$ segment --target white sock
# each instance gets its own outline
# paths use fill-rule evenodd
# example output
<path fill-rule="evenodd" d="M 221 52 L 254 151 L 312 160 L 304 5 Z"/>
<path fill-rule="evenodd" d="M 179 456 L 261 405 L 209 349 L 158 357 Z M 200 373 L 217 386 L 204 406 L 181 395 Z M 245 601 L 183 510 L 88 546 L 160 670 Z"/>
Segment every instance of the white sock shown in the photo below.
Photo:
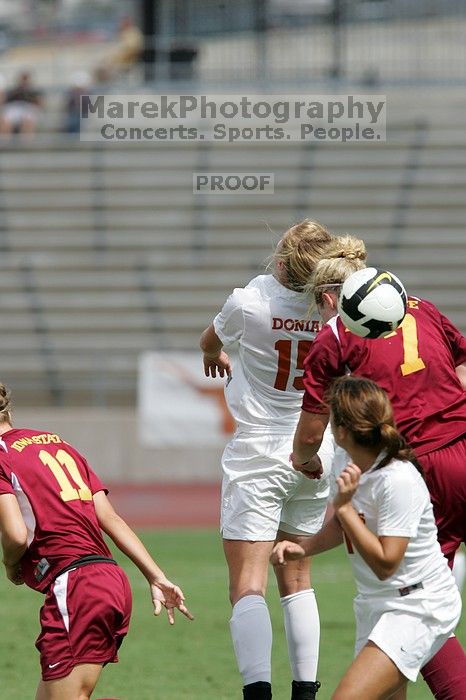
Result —
<path fill-rule="evenodd" d="M 283 597 L 280 599 L 284 614 L 284 621 L 290 662 L 293 680 L 298 681 L 316 681 L 320 635 L 320 622 L 317 604 L 313 588 Z"/>
<path fill-rule="evenodd" d="M 270 617 L 267 605 L 263 597 L 259 595 L 249 595 L 240 599 L 233 607 L 230 623 L 230 629 L 239 670 L 245 685 L 260 681 L 271 682 L 271 665 L 272 631 Z"/>
<path fill-rule="evenodd" d="M 464 585 L 466 574 L 466 558 L 464 552 L 458 549 L 455 555 L 453 567 L 452 571 L 458 588 L 460 592 L 462 592 Z"/>

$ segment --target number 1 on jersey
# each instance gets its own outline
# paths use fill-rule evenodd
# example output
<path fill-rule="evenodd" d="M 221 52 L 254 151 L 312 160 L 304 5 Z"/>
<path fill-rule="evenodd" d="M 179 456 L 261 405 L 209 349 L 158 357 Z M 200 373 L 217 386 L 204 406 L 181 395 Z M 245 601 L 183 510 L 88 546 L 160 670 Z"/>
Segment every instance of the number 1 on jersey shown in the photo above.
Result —
<path fill-rule="evenodd" d="M 401 365 L 401 371 L 403 376 L 425 369 L 425 363 L 419 355 L 417 326 L 415 317 L 411 314 L 407 313 L 404 318 L 401 324 L 401 329 L 403 337 L 404 361 Z"/>
<path fill-rule="evenodd" d="M 399 327 L 402 335 L 403 349 L 403 362 L 400 366 L 402 375 L 405 376 L 419 371 L 425 369 L 425 363 L 419 355 L 417 325 L 415 317 L 411 313 L 407 313 Z M 385 338 L 395 337 L 396 331 L 385 336 Z"/>
<path fill-rule="evenodd" d="M 39 452 L 39 458 L 43 464 L 51 470 L 57 481 L 61 489 L 60 494 L 61 499 L 66 502 L 73 500 L 92 501 L 92 493 L 83 480 L 76 463 L 72 456 L 64 450 L 60 448 L 56 453 L 55 457 L 44 449 Z M 69 478 L 71 477 L 78 489 L 73 486 Z"/>

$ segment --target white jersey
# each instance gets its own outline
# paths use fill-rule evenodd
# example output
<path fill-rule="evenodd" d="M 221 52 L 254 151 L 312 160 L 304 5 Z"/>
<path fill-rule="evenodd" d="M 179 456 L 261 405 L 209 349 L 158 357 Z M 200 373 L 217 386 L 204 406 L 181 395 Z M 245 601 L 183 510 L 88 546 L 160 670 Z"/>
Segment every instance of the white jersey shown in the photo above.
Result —
<path fill-rule="evenodd" d="M 294 429 L 299 418 L 304 388 L 302 378 L 304 360 L 320 326 L 318 315 L 309 317 L 309 296 L 286 288 L 271 275 L 260 275 L 252 280 L 245 288 L 238 288 L 234 290 L 213 322 L 216 334 L 226 347 L 238 341 L 239 347 L 239 357 L 232 370 L 232 377 L 225 390 L 226 399 L 230 410 L 239 428 L 251 432 L 287 434 Z"/>
<path fill-rule="evenodd" d="M 397 536 L 410 538 L 404 557 L 399 568 L 393 576 L 381 582 L 355 548 L 348 542 L 347 547 L 359 594 L 365 596 L 383 595 L 422 582 L 424 587 L 439 589 L 454 584 L 453 578 L 437 539 L 437 533 L 430 496 L 424 481 L 412 463 L 407 461 L 393 460 L 386 466 L 380 469 L 375 468 L 382 459 L 385 453 L 381 453 L 371 468 L 361 475 L 359 486 L 352 500 L 352 504 L 369 529 L 378 536 Z M 333 464 L 331 482 L 331 496 L 337 491 L 335 479 L 351 459 L 343 449 L 337 449 Z"/>

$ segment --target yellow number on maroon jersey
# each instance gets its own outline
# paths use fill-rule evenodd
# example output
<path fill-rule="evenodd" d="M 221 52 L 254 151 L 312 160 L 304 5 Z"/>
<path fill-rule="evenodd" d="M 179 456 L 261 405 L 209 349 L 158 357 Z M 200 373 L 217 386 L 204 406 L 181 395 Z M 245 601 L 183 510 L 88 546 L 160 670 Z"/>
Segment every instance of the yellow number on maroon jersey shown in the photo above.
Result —
<path fill-rule="evenodd" d="M 419 371 L 425 369 L 425 363 L 419 355 L 418 346 L 418 337 L 416 319 L 412 314 L 407 313 L 399 327 L 402 333 L 403 349 L 403 362 L 400 367 L 403 377 Z M 393 337 L 396 333 L 396 331 L 384 337 L 386 338 Z"/>
<path fill-rule="evenodd" d="M 39 458 L 43 464 L 51 470 L 60 487 L 60 496 L 62 500 L 66 502 L 79 499 L 83 501 L 88 501 L 92 500 L 92 492 L 84 482 L 74 459 L 71 455 L 61 448 L 56 454 L 55 457 L 44 449 L 39 452 Z M 72 484 L 69 477 L 71 477 L 77 489 Z"/>

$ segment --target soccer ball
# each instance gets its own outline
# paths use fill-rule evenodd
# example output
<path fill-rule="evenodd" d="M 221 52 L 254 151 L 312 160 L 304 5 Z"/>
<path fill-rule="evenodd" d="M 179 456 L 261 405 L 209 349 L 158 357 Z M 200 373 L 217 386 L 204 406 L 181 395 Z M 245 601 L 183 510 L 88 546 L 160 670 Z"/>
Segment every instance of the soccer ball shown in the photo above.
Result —
<path fill-rule="evenodd" d="M 393 274 L 385 270 L 369 267 L 356 272 L 346 279 L 342 286 L 338 302 L 338 311 L 345 327 L 353 333 L 364 338 L 377 338 L 382 337 L 397 329 L 405 316 L 407 305 L 407 294 L 401 281 Z"/>

